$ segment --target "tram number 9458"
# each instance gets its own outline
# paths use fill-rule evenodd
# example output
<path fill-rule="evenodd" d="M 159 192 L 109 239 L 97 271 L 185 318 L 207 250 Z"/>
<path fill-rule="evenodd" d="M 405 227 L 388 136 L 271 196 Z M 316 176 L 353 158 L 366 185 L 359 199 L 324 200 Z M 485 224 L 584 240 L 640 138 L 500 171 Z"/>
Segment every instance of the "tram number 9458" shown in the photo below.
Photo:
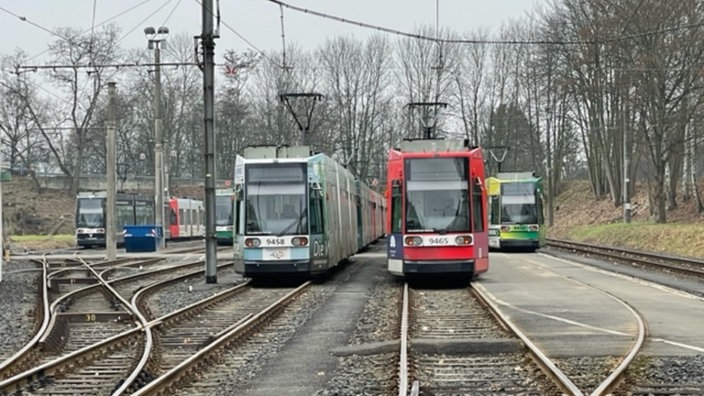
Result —
<path fill-rule="evenodd" d="M 266 245 L 269 246 L 281 246 L 285 245 L 285 240 L 282 238 L 267 238 L 266 241 Z"/>
<path fill-rule="evenodd" d="M 449 245 L 450 241 L 448 237 L 431 237 L 427 239 L 427 244 L 431 246 Z"/>

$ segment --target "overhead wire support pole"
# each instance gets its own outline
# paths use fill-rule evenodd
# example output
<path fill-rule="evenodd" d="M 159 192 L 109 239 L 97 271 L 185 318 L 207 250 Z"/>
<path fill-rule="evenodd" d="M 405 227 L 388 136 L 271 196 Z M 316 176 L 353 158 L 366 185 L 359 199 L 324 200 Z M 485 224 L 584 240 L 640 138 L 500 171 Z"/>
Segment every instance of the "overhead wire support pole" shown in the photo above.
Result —
<path fill-rule="evenodd" d="M 116 238 L 117 229 L 116 208 L 116 119 L 115 98 L 116 82 L 108 82 L 108 94 L 109 98 L 108 105 L 108 115 L 106 125 L 106 152 L 107 191 L 106 230 L 106 251 L 108 260 L 115 260 L 117 255 Z"/>
<path fill-rule="evenodd" d="M 629 151 L 627 127 L 627 118 L 626 95 L 624 91 L 624 95 L 621 99 L 621 103 L 622 111 L 621 111 L 623 135 L 623 210 L 623 220 L 626 224 L 631 222 L 631 206 L 629 190 L 629 181 L 630 183 L 629 172 L 630 165 L 629 156 Z M 622 70 L 620 74 L 623 74 Z"/>
<path fill-rule="evenodd" d="M 217 283 L 217 241 L 215 231 L 215 181 L 216 177 L 215 166 L 214 98 L 214 56 L 215 38 L 213 22 L 214 15 L 213 11 L 213 0 L 202 0 L 202 31 L 201 40 L 203 48 L 204 121 L 205 141 L 205 238 L 206 250 L 205 277 L 206 283 Z"/>

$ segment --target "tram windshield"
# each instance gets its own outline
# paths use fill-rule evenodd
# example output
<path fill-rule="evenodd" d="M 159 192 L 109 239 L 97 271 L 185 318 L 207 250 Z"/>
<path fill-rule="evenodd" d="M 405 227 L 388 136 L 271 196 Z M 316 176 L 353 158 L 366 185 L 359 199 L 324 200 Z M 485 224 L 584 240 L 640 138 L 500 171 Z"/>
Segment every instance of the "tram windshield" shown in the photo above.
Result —
<path fill-rule="evenodd" d="M 215 226 L 226 226 L 233 225 L 233 219 L 232 215 L 234 202 L 233 201 L 233 196 L 229 195 L 222 195 L 216 197 Z"/>
<path fill-rule="evenodd" d="M 467 171 L 467 160 L 463 158 L 429 158 L 425 159 L 410 159 L 406 161 L 406 232 L 433 232 L 443 234 L 447 232 L 469 232 L 470 228 Z"/>
<path fill-rule="evenodd" d="M 104 227 L 103 198 L 79 198 L 77 203 L 78 207 L 77 220 L 76 227 L 91 228 Z"/>
<path fill-rule="evenodd" d="M 501 222 L 504 224 L 538 224 L 538 209 L 536 203 L 536 192 L 534 183 L 523 182 L 525 183 L 506 183 L 501 185 Z"/>
<path fill-rule="evenodd" d="M 258 164 L 246 169 L 246 216 L 246 234 L 278 235 L 276 236 L 303 234 L 308 234 L 308 226 L 306 192 L 307 187 L 304 164 Z"/>

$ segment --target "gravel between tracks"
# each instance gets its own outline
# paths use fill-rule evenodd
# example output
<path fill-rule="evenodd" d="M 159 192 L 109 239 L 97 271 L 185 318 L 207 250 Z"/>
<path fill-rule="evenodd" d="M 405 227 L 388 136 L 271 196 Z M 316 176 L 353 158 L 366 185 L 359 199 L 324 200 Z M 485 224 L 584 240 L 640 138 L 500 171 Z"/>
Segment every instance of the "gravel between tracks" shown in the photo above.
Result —
<path fill-rule="evenodd" d="M 375 353 L 373 347 L 368 351 L 338 357 L 338 366 L 326 388 L 317 392 L 315 396 L 350 395 L 374 395 L 391 394 L 397 392 L 398 366 L 398 345 L 388 346 L 393 352 L 383 353 Z M 400 308 L 398 304 L 394 303 L 400 300 L 402 292 L 401 282 L 389 276 L 378 277 L 366 303 L 364 309 L 348 342 L 351 346 L 378 343 L 395 343 L 399 337 L 400 315 Z"/>
<path fill-rule="evenodd" d="M 234 273 L 234 267 L 229 266 L 217 270 L 218 280 L 218 284 L 205 284 L 203 275 L 199 275 L 182 280 L 162 291 L 149 296 L 147 300 L 153 316 L 157 318 L 175 311 L 207 298 L 224 290 L 233 287 L 235 283 L 240 283 L 244 281 L 242 277 Z"/>
<path fill-rule="evenodd" d="M 0 301 L 2 301 L 2 308 L 0 312 L 0 362 L 10 357 L 29 341 L 34 334 L 35 318 L 35 309 L 37 302 L 37 293 L 38 287 L 37 283 L 42 275 L 36 264 L 26 261 L 15 261 L 13 262 L 3 262 L 2 273 L 2 280 L 0 284 Z"/>
<path fill-rule="evenodd" d="M 704 356 L 703 354 L 688 356 L 654 357 L 641 356 L 637 358 L 628 371 L 627 387 L 630 394 L 638 395 L 645 394 L 651 394 L 646 389 L 646 393 L 642 393 L 636 388 L 644 386 L 657 389 L 660 385 L 676 386 L 681 387 L 681 394 L 701 394 L 702 386 L 704 383 Z M 634 385 L 637 385 L 635 389 L 629 388 Z M 684 392 L 687 388 L 690 392 Z"/>

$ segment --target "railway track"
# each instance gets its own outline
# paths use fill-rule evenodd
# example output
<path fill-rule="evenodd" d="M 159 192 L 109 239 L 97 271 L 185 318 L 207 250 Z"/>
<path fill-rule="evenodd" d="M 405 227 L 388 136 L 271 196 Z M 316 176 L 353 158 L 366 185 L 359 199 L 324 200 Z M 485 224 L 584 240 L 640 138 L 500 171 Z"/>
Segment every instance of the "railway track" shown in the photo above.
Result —
<path fill-rule="evenodd" d="M 160 323 L 155 333 L 156 341 L 150 353 L 148 347 L 142 360 L 147 360 L 146 368 L 149 373 L 155 373 L 154 378 L 142 387 L 126 387 L 129 393 L 136 395 L 173 395 L 186 389 L 189 395 L 202 394 L 207 395 L 214 394 L 220 387 L 219 381 L 227 375 L 227 370 L 234 364 L 245 365 L 252 356 L 245 352 L 233 354 L 232 350 L 247 349 L 249 343 L 259 344 L 263 341 L 259 331 L 268 324 L 277 319 L 287 305 L 294 301 L 312 285 L 310 281 L 294 288 L 282 288 L 275 290 L 254 289 L 245 284 L 239 286 L 221 297 L 217 296 L 207 303 L 185 308 L 190 311 L 184 321 L 183 312 L 176 312 L 168 317 L 157 319 L 151 323 Z M 207 327 L 204 332 L 204 323 L 213 323 L 203 318 L 213 319 L 218 325 Z M 198 381 L 198 387 L 189 387 L 194 381 Z M 138 368 L 133 374 L 145 372 Z M 193 309 L 199 312 L 195 317 Z M 200 330 L 192 332 L 197 326 Z M 253 334 L 259 335 L 252 339 Z"/>
<path fill-rule="evenodd" d="M 480 294 L 469 288 L 449 289 L 414 289 L 405 284 L 403 295 L 399 359 L 399 396 L 426 394 L 441 395 L 502 393 L 507 394 L 540 395 L 559 394 L 563 391 L 572 394 L 577 389 L 550 361 L 540 360 L 541 355 L 533 355 L 539 364 L 534 363 L 525 353 L 523 341 L 498 319 L 499 311 L 492 312 L 491 306 L 486 304 Z"/>
<path fill-rule="evenodd" d="M 406 329 L 398 340 L 397 352 L 389 352 L 388 346 L 359 346 L 378 351 L 362 358 L 375 366 L 368 371 L 351 371 L 348 375 L 362 376 L 378 384 L 364 388 L 380 390 L 377 394 L 390 394 L 390 388 L 402 395 L 436 394 L 501 394 L 551 395 L 566 394 L 580 395 L 635 394 L 704 394 L 701 384 L 674 379 L 658 381 L 634 374 L 650 358 L 638 355 L 645 336 L 642 322 L 633 334 L 633 342 L 622 356 L 581 357 L 576 350 L 573 358 L 549 357 L 499 313 L 494 300 L 487 296 L 480 281 L 471 289 L 405 289 L 406 297 L 400 297 L 403 292 L 384 287 L 384 305 L 395 305 L 395 301 L 405 301 L 406 309 L 399 316 L 397 327 Z M 128 304 L 134 307 L 140 306 L 140 311 L 147 321 L 142 327 L 118 334 L 112 338 L 124 337 L 124 341 L 111 340 L 112 346 L 104 344 L 101 351 L 81 357 L 85 348 L 74 352 L 73 368 L 49 368 L 55 361 L 44 364 L 43 377 L 36 374 L 20 387 L 25 390 L 29 386 L 46 394 L 67 390 L 79 383 L 88 383 L 105 390 L 95 394 L 211 394 L 221 389 L 223 379 L 234 371 L 245 371 L 260 355 L 262 344 L 281 333 L 281 329 L 292 325 L 285 315 L 280 316 L 285 305 L 297 297 L 294 290 L 272 298 L 292 299 L 280 306 L 276 300 L 269 306 L 237 308 L 242 302 L 235 299 L 230 302 L 212 300 L 184 308 L 182 313 L 156 316 L 145 301 L 159 289 L 144 285 Z M 398 376 L 389 378 L 389 363 L 399 364 Z M 379 319 L 364 317 L 359 321 L 376 323 Z M 227 319 L 225 311 L 238 313 Z M 6 394 L 0 382 L 0 394 Z M 549 265 L 540 270 L 551 271 Z M 631 310 L 634 319 L 639 316 Z M 210 323 L 217 325 L 207 329 Z"/>
<path fill-rule="evenodd" d="M 175 391 L 174 384 L 182 384 L 185 378 L 188 382 L 198 378 L 192 373 L 213 362 L 212 354 L 219 354 L 224 346 L 239 342 L 276 317 L 278 313 L 308 287 L 309 283 L 297 288 L 265 289 L 254 289 L 245 284 L 240 284 L 210 297 L 158 318 L 152 318 L 151 310 L 146 304 L 147 299 L 168 283 L 177 285 L 186 276 L 181 276 L 141 288 L 125 306 L 140 307 L 139 324 L 135 327 L 64 355 L 0 382 L 0 394 L 7 395 L 29 391 L 34 394 L 57 394 L 81 392 L 89 394 L 170 394 Z M 189 274 L 201 275 L 200 271 Z"/>
<path fill-rule="evenodd" d="M 654 269 L 665 272 L 682 274 L 688 276 L 700 278 L 704 278 L 704 260 L 676 256 L 614 247 L 583 243 L 558 239 L 546 239 L 547 246 L 577 253 L 611 259 L 621 262 L 626 262 L 629 264 Z"/>
<path fill-rule="evenodd" d="M 471 289 L 441 290 L 417 290 L 404 287 L 403 312 L 401 323 L 401 348 L 399 354 L 399 395 L 419 395 L 425 393 L 440 395 L 500 393 L 534 395 L 608 395 L 624 381 L 627 369 L 641 350 L 645 337 L 645 325 L 640 315 L 621 301 L 637 323 L 633 341 L 624 356 L 586 357 L 577 360 L 583 364 L 567 364 L 565 360 L 549 356 L 529 338 L 494 304 L 484 288 L 476 284 Z M 596 366 L 608 366 L 608 373 L 588 372 Z"/>
<path fill-rule="evenodd" d="M 67 267 L 48 273 L 48 267 L 56 267 L 55 263 L 44 262 L 42 266 L 43 270 L 43 282 L 39 290 L 41 305 L 37 310 L 35 315 L 38 323 L 35 335 L 27 344 L 0 365 L 0 380 L 4 380 L 57 360 L 98 344 L 111 336 L 116 335 L 135 325 L 134 314 L 128 301 L 121 297 L 123 292 L 131 294 L 134 289 L 143 287 L 159 277 L 170 278 L 179 273 L 193 273 L 193 269 L 202 267 L 202 262 L 189 263 L 178 266 L 163 266 L 150 271 L 142 271 L 137 269 L 156 262 L 152 259 L 141 261 L 133 259 L 117 263 L 99 263 L 92 266 L 105 268 L 99 272 L 86 263 L 80 269 L 72 262 Z M 124 269 L 125 265 L 136 266 L 138 273 L 106 281 L 107 274 Z M 93 277 L 87 277 L 85 273 L 93 271 Z"/>
<path fill-rule="evenodd" d="M 670 356 L 636 356 L 630 368 L 621 374 L 618 383 L 612 387 L 615 394 L 644 395 L 704 395 L 704 384 L 691 379 L 689 365 L 698 358 L 687 356 L 680 356 L 680 351 L 673 347 Z M 698 259 L 589 244 L 562 240 L 548 239 L 548 246 L 621 263 L 625 263 L 644 272 L 640 276 L 637 272 L 630 274 L 642 278 L 648 278 L 649 273 L 656 272 L 667 274 L 674 274 L 697 280 L 704 278 L 704 261 Z M 695 290 L 682 290 L 699 296 L 704 296 L 700 287 L 695 286 Z M 695 363 L 693 367 L 700 367 Z M 679 285 L 673 285 L 674 289 Z"/>

